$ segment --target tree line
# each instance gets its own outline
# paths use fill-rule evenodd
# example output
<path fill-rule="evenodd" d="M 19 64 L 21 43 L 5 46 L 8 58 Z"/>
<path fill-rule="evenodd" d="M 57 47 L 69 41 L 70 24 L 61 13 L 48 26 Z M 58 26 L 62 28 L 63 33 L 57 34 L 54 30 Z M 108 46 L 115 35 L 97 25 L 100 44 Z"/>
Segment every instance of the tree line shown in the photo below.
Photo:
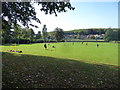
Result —
<path fill-rule="evenodd" d="M 17 25 L 16 25 L 13 30 L 7 29 L 2 30 L 2 41 L 3 45 L 5 43 L 19 43 L 17 44 L 22 43 L 29 43 L 33 42 L 34 39 L 38 39 L 41 38 L 41 33 L 39 30 L 38 34 L 35 34 L 33 29 L 29 28 L 31 29 L 27 28 L 21 28 L 21 26 Z"/>
<path fill-rule="evenodd" d="M 34 31 L 32 28 L 21 28 L 21 26 L 19 25 L 15 25 L 13 30 L 9 30 L 11 29 L 9 28 L 2 30 L 1 31 L 2 35 L 1 39 L 2 37 L 2 44 L 11 43 L 15 43 L 19 44 L 19 43 L 21 44 L 26 43 L 24 44 L 36 43 L 51 42 L 60 41 L 64 39 L 64 33 L 63 29 L 59 28 L 55 28 L 54 32 L 52 34 L 48 32 L 47 31 L 47 26 L 45 25 L 44 24 L 42 30 L 38 31 L 36 35 Z"/>
<path fill-rule="evenodd" d="M 65 35 L 70 35 L 68 34 L 72 35 L 70 34 L 76 34 L 77 35 L 78 34 L 83 35 L 96 34 L 105 34 L 106 31 L 110 29 L 108 28 L 92 28 L 94 29 L 90 28 L 92 29 L 78 29 L 67 31 L 65 31 Z"/>
<path fill-rule="evenodd" d="M 102 38 L 106 41 L 120 41 L 120 29 L 118 28 L 112 28 L 96 29 L 82 29 L 67 31 L 62 30 L 64 29 L 58 28 L 58 27 L 54 29 L 55 30 L 51 32 L 47 32 L 47 26 L 45 25 L 44 24 L 42 30 L 38 31 L 36 35 L 34 31 L 34 30 L 30 28 L 21 28 L 21 26 L 20 25 L 16 25 L 12 31 L 9 28 L 9 27 L 6 29 L 2 30 L 2 42 L 3 44 L 8 43 L 19 43 L 17 44 L 22 43 L 36 43 L 51 42 L 58 42 L 65 41 L 65 36 L 68 35 L 77 35 L 76 38 L 79 39 L 80 35 L 84 35 L 97 34 L 104 34 L 104 38 Z M 95 39 L 93 36 L 92 39 Z"/>
<path fill-rule="evenodd" d="M 94 29 L 90 28 L 92 29 L 79 29 L 67 31 L 64 32 L 65 35 L 76 35 L 76 37 L 74 38 L 80 39 L 80 36 L 83 35 L 90 35 L 90 34 L 94 35 L 98 34 L 99 35 L 103 34 L 104 35 L 103 39 L 106 41 L 120 41 L 120 28 L 92 28 Z M 95 37 L 91 37 L 91 39 L 97 39 Z"/>

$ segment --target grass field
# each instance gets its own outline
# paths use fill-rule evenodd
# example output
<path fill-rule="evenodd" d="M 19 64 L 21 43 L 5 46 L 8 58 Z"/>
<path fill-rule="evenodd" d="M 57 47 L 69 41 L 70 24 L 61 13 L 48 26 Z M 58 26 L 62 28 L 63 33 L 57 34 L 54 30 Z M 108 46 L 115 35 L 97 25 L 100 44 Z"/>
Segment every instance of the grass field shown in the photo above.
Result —
<path fill-rule="evenodd" d="M 15 46 L 11 46 L 7 45 L 1 46 L 2 48 L 2 57 L 3 69 L 2 67 L 3 73 L 3 88 L 7 87 L 20 88 L 54 88 L 65 87 L 84 88 L 82 87 L 89 88 L 103 87 L 105 88 L 118 87 L 118 77 L 119 79 L 118 72 L 119 68 L 120 68 L 118 64 L 118 44 L 116 43 L 98 43 L 100 45 L 97 49 L 96 45 L 97 43 L 89 42 L 87 47 L 84 42 L 84 44 L 80 43 L 82 42 L 76 42 L 73 46 L 73 42 L 69 42 L 64 43 L 52 43 L 49 45 L 47 44 L 48 48 L 46 51 L 43 46 L 45 44 L 24 44 Z M 10 53 L 6 51 L 8 50 L 14 50 L 21 50 L 24 52 L 22 53 L 12 52 Z M 57 48 L 50 48 L 54 45 Z"/>
<path fill-rule="evenodd" d="M 26 54 L 42 56 L 46 56 L 60 58 L 64 58 L 77 60 L 91 63 L 100 63 L 105 64 L 118 65 L 118 44 L 116 43 L 98 43 L 100 45 L 98 49 L 96 46 L 97 43 L 91 42 L 93 43 L 91 43 L 89 42 L 87 47 L 84 42 L 84 44 L 80 43 L 82 42 L 76 42 L 73 46 L 73 42 L 66 42 L 65 44 L 63 43 L 51 43 L 50 45 L 46 45 L 48 46 L 48 50 L 45 50 L 43 46 L 45 44 L 32 44 L 24 45 L 26 44 L 15 46 L 4 46 L 3 45 L 2 50 L 6 52 L 8 50 L 21 50 L 24 52 L 21 54 Z M 51 47 L 54 45 L 56 47 L 55 49 Z M 18 54 L 17 52 L 16 54 Z"/>

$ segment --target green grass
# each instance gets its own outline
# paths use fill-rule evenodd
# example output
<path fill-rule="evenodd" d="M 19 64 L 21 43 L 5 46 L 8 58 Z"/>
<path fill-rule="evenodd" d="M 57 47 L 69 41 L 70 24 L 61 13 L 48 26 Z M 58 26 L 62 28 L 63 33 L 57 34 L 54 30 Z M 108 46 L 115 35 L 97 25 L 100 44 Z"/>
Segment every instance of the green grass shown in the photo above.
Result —
<path fill-rule="evenodd" d="M 21 54 L 37 55 L 42 56 L 46 56 L 60 58 L 72 59 L 80 61 L 82 61 L 90 63 L 105 64 L 118 65 L 118 44 L 116 43 L 99 43 L 100 47 L 98 49 L 96 46 L 97 43 L 91 42 L 93 43 L 89 42 L 87 47 L 84 42 L 84 44 L 81 44 L 81 42 L 77 42 L 73 44 L 72 42 L 66 42 L 64 46 L 64 43 L 53 43 L 48 46 L 48 50 L 45 50 L 43 46 L 45 44 L 32 44 L 24 45 L 26 44 L 16 46 L 16 50 L 21 50 L 24 52 Z M 15 46 L 2 46 L 2 49 L 5 53 L 8 50 L 14 50 Z M 52 46 L 53 44 L 56 48 L 55 49 L 51 48 Z M 18 54 L 17 52 L 16 54 Z"/>
<path fill-rule="evenodd" d="M 99 48 L 96 47 L 96 43 L 88 43 L 88 46 L 79 42 L 75 43 L 70 42 L 70 43 L 59 43 L 53 43 L 49 45 L 48 50 L 45 50 L 43 47 L 44 44 L 26 44 L 16 46 L 16 50 L 21 50 L 24 52 L 22 53 L 16 53 L 18 52 L 11 53 L 7 52 L 7 50 L 13 50 L 15 46 L 8 46 L 10 45 L 2 46 L 1 45 L 2 49 L 0 51 L 2 51 L 2 65 L 3 63 L 2 70 L 2 74 L 3 88 L 67 88 L 65 87 L 70 88 L 70 87 L 77 88 L 109 88 L 113 87 L 114 88 L 118 88 L 119 84 L 118 81 L 119 77 L 118 72 L 120 67 L 118 64 L 118 44 L 114 43 L 100 43 L 99 42 L 100 46 Z M 51 48 L 52 44 L 56 47 L 55 49 Z"/>

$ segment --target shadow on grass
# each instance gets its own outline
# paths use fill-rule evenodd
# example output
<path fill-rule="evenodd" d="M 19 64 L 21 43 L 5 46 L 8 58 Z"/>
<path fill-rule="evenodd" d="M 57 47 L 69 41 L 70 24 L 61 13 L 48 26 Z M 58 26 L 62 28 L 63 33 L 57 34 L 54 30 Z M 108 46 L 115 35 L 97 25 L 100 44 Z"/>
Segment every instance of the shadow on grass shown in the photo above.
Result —
<path fill-rule="evenodd" d="M 91 64 L 74 60 L 66 59 L 62 59 L 49 57 L 43 56 L 26 55 L 20 54 L 16 54 L 4 52 L 2 54 L 2 65 L 3 63 L 2 72 L 2 78 L 3 84 L 2 82 L 3 88 L 72 88 L 70 87 L 75 88 L 118 88 L 118 66 L 104 65 Z"/>

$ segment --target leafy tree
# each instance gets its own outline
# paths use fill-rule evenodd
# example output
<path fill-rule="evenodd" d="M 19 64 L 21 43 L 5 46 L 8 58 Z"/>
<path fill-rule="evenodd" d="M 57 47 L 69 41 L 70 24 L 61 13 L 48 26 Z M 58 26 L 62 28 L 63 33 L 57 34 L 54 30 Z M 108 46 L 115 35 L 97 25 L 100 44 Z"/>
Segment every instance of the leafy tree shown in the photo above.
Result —
<path fill-rule="evenodd" d="M 47 35 L 47 29 L 46 25 L 44 25 L 42 31 L 42 35 L 43 37 L 45 43 L 47 38 L 48 33 Z"/>
<path fill-rule="evenodd" d="M 79 39 L 80 39 L 80 33 L 78 33 L 76 38 Z"/>
<path fill-rule="evenodd" d="M 98 30 L 98 33 L 101 34 L 105 34 L 104 30 Z"/>
<path fill-rule="evenodd" d="M 80 35 L 85 35 L 85 33 L 86 32 L 82 31 L 81 30 Z"/>
<path fill-rule="evenodd" d="M 40 22 L 41 21 L 37 18 L 36 17 L 36 13 L 34 8 L 30 2 L 2 2 L 2 15 L 3 13 L 2 18 L 3 22 L 6 21 L 10 23 L 11 26 L 14 22 L 14 26 L 15 25 L 19 22 L 23 24 L 23 25 L 28 27 L 30 26 L 28 25 L 35 26 L 30 23 L 31 19 L 37 21 L 39 24 Z M 5 17 L 9 18 L 7 19 L 9 20 L 5 20 Z"/>
<path fill-rule="evenodd" d="M 37 35 L 36 33 L 36 39 L 40 39 L 41 37 L 41 31 L 38 31 Z"/>
<path fill-rule="evenodd" d="M 21 39 L 28 39 L 29 35 L 27 33 L 27 28 L 23 28 L 22 31 Z"/>
<path fill-rule="evenodd" d="M 19 45 L 19 40 L 21 39 L 22 33 L 22 28 L 18 25 L 17 24 L 14 28 L 14 37 L 17 41 Z"/>
<path fill-rule="evenodd" d="M 54 35 L 56 40 L 59 41 L 63 40 L 64 38 L 64 33 L 63 29 L 59 28 L 56 28 L 54 31 Z"/>
<path fill-rule="evenodd" d="M 88 34 L 94 34 L 94 30 L 93 29 L 89 29 L 87 30 Z"/>
<path fill-rule="evenodd" d="M 89 29 L 86 29 L 84 32 L 85 35 L 89 35 Z"/>
<path fill-rule="evenodd" d="M 28 40 L 29 38 L 30 42 L 31 44 L 31 42 L 34 38 L 35 34 L 33 30 L 34 29 L 27 29 Z"/>
<path fill-rule="evenodd" d="M 10 27 L 11 27 L 9 23 L 7 21 L 3 21 L 5 22 L 2 22 L 2 42 L 4 43 L 8 43 L 10 41 L 11 37 L 11 31 Z M 7 24 L 7 28 L 6 26 Z"/>
<path fill-rule="evenodd" d="M 20 2 L 20 0 L 17 1 L 19 2 L 2 2 L 2 22 L 8 22 L 10 26 L 11 26 L 13 22 L 15 26 L 18 22 L 19 22 L 23 24 L 25 26 L 29 27 L 29 25 L 33 26 L 37 28 L 37 26 L 32 24 L 32 23 L 29 21 L 34 20 L 39 23 L 41 23 L 39 19 L 36 16 L 35 8 L 33 7 L 33 3 L 28 0 L 28 2 Z M 64 2 L 36 2 L 36 4 L 43 6 L 40 9 L 40 10 L 45 12 L 45 14 L 52 14 L 54 13 L 57 17 L 57 12 L 64 12 L 68 11 L 65 9 L 67 8 L 71 10 L 74 10 L 75 8 L 71 6 L 70 2 L 66 2 L 68 1 Z M 4 19 L 7 18 L 8 18 L 8 20 Z"/>
<path fill-rule="evenodd" d="M 113 39 L 113 30 L 107 30 L 104 36 L 104 39 L 107 41 L 112 41 Z"/>
<path fill-rule="evenodd" d="M 118 30 L 113 30 L 113 36 L 112 36 L 114 41 L 118 41 L 119 39 L 118 34 Z"/>
<path fill-rule="evenodd" d="M 50 40 L 55 40 L 54 32 L 50 32 L 49 35 L 49 40 L 52 39 Z"/>
<path fill-rule="evenodd" d="M 91 39 L 96 39 L 96 37 L 95 36 L 91 36 Z"/>
<path fill-rule="evenodd" d="M 108 41 L 119 41 L 120 39 L 120 35 L 119 37 L 120 31 L 119 29 L 113 30 L 115 29 L 111 30 L 107 30 L 105 34 L 104 39 Z"/>

